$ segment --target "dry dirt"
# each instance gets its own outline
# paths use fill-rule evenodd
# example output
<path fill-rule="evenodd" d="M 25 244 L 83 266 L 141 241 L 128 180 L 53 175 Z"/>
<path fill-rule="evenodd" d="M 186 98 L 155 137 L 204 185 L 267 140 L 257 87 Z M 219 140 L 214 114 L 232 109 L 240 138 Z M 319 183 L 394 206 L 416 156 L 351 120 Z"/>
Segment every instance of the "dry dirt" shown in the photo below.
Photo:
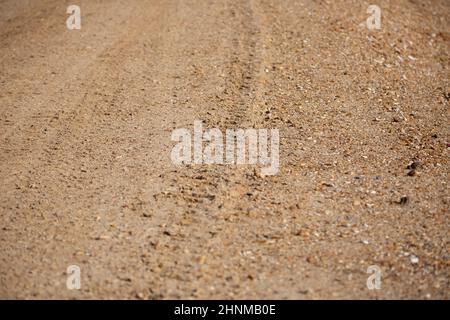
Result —
<path fill-rule="evenodd" d="M 413 298 L 449 299 L 449 194 L 450 4 L 448 0 L 351 1 L 335 0 L 128 0 L 26 1 L 4 0 L 0 2 L 0 224 L 0 298 L 28 298 L 224 299 Z M 202 120 L 207 128 L 276 128 L 280 130 L 280 172 L 274 176 L 260 176 L 256 167 L 223 165 L 174 166 L 170 159 L 172 129 L 193 127 L 194 119 Z M 368 5 L 374 2 L 382 9 L 382 30 L 369 31 L 365 26 Z M 82 30 L 66 29 L 66 8 L 70 3 L 81 6 Z M 81 290 L 66 289 L 66 269 L 70 264 L 81 266 Z M 382 270 L 381 290 L 367 290 L 368 266 L 377 264 Z"/>

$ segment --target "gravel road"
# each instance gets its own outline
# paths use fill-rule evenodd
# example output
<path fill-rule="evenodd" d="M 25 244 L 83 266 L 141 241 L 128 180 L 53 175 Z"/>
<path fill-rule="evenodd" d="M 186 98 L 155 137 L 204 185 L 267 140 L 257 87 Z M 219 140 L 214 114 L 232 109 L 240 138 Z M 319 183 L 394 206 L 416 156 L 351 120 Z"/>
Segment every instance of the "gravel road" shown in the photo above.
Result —
<path fill-rule="evenodd" d="M 367 8 L 374 1 L 346 0 L 98 0 L 56 1 L 2 0 L 0 10 L 0 299 L 111 299 L 449 299 L 450 261 L 449 257 L 450 53 L 450 4 L 448 0 L 375 0 L 381 9 L 381 30 L 367 30 Z M 204 128 L 262 128 L 280 130 L 280 166 L 278 174 L 265 177 L 255 165 L 196 165 L 176 166 L 171 162 L 172 131 L 177 128 L 193 129 L 194 120 L 202 120 Z M 76 3 L 81 9 L 81 30 L 67 30 L 67 5 Z M 66 270 L 70 264 L 81 267 L 81 290 L 68 290 Z M 367 289 L 368 267 L 376 265 L 381 273 L 381 289 Z"/>

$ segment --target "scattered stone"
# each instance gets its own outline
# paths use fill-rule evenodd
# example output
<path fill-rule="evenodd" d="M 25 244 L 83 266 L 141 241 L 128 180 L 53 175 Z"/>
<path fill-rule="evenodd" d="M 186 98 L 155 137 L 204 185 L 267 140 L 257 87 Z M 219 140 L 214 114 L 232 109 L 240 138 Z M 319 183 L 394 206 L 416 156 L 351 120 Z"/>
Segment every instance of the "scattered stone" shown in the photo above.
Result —
<path fill-rule="evenodd" d="M 138 292 L 137 294 L 136 292 L 136 298 L 142 300 L 146 299 L 145 298 L 145 296 L 142 292 Z"/>
<path fill-rule="evenodd" d="M 414 255 L 411 255 L 410 258 L 411 263 L 414 264 L 418 264 L 419 262 L 419 258 Z"/>
<path fill-rule="evenodd" d="M 419 166 L 419 162 L 415 161 L 414 161 L 410 163 L 406 168 L 410 170 L 414 170 L 418 168 Z"/>
<path fill-rule="evenodd" d="M 408 170 L 407 176 L 415 176 L 416 175 L 416 171 L 414 170 L 410 170 L 409 172 Z"/>
<path fill-rule="evenodd" d="M 407 174 L 407 176 L 415 176 L 416 174 L 416 170 L 419 166 L 420 163 L 417 161 L 413 161 L 405 168 L 409 170 Z"/>
<path fill-rule="evenodd" d="M 97 236 L 93 239 L 96 240 L 106 240 L 110 238 L 111 237 L 104 235 L 100 235 L 102 236 Z"/>

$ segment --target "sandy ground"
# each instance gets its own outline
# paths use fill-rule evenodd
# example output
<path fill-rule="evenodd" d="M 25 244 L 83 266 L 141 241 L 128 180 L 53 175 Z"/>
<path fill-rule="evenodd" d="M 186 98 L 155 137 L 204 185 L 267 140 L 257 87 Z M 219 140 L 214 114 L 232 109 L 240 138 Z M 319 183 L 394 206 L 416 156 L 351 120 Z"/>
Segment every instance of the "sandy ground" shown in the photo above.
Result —
<path fill-rule="evenodd" d="M 382 10 L 382 29 L 370 31 L 364 26 L 370 2 L 355 0 L 207 0 L 80 0 L 82 29 L 69 31 L 66 27 L 68 1 L 51 0 L 28 1 L 0 0 L 0 298 L 28 298 L 225 299 L 412 298 L 449 299 L 449 99 L 450 3 L 446 0 L 375 1 Z M 174 166 L 170 159 L 172 129 L 193 127 L 194 119 L 203 120 L 206 128 L 276 128 L 280 130 L 280 173 L 262 177 L 254 166 L 210 165 Z M 70 264 L 81 267 L 81 290 L 66 289 L 66 269 Z M 368 266 L 377 264 L 382 270 L 381 290 L 367 290 Z"/>

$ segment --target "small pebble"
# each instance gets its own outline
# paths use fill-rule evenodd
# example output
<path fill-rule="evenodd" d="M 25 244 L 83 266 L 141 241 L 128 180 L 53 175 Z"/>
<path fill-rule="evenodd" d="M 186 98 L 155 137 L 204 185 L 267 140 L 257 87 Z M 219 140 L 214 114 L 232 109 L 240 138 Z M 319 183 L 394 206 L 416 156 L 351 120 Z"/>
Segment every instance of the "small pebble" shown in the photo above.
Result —
<path fill-rule="evenodd" d="M 408 203 L 409 202 L 409 198 L 406 196 L 402 196 L 400 199 L 399 203 L 400 205 L 404 205 Z"/>
<path fill-rule="evenodd" d="M 410 258 L 410 260 L 412 264 L 417 264 L 419 262 L 419 258 L 413 255 L 411 255 Z"/>

